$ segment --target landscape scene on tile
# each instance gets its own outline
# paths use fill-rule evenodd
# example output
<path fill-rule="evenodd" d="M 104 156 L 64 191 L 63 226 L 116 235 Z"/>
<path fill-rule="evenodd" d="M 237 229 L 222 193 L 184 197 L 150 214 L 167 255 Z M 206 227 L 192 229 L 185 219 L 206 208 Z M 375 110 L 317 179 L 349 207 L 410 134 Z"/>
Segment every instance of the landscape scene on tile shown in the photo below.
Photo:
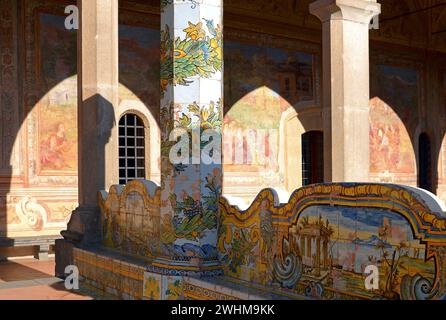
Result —
<path fill-rule="evenodd" d="M 322 299 L 427 299 L 444 295 L 444 274 L 440 275 L 440 267 L 444 262 L 444 253 L 432 254 L 435 249 L 414 236 L 412 229 L 418 218 L 411 217 L 405 212 L 394 212 L 390 204 L 367 205 L 367 196 L 370 200 L 373 194 L 353 197 L 357 203 L 351 203 L 329 194 L 335 186 L 328 185 L 301 189 L 294 193 L 289 203 L 279 208 L 273 206 L 274 198 L 269 190 L 261 192 L 248 211 L 242 212 L 222 201 L 222 222 L 219 231 L 218 247 L 226 274 L 247 283 L 253 283 L 299 294 L 309 298 Z M 366 267 L 371 265 L 378 267 L 379 273 L 379 290 L 367 290 L 364 283 Z M 441 230 L 443 244 L 446 229 L 443 221 Z M 347 194 L 351 186 L 340 186 Z M 332 198 L 319 198 L 326 193 Z M 387 192 L 378 189 L 378 193 Z M 385 188 L 383 185 L 374 188 Z"/>

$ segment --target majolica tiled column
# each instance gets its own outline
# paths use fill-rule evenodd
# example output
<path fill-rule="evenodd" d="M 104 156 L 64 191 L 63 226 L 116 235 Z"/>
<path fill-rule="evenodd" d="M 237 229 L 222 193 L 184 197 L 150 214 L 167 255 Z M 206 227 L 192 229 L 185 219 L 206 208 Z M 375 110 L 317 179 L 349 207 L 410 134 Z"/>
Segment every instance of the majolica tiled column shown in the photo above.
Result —
<path fill-rule="evenodd" d="M 158 272 L 167 272 L 211 274 L 219 273 L 217 250 L 217 224 L 218 202 L 221 192 L 222 169 L 221 162 L 221 127 L 223 115 L 222 104 L 222 71 L 223 67 L 222 46 L 222 0 L 185 1 L 177 0 L 161 0 L 161 7 L 161 133 L 162 146 L 161 177 L 161 239 L 160 256 L 150 268 Z"/>
<path fill-rule="evenodd" d="M 380 13 L 380 5 L 374 0 L 318 0 L 310 5 L 310 11 L 322 21 L 323 42 L 323 75 L 324 105 L 323 112 L 325 157 L 325 181 L 330 182 L 367 182 L 369 177 L 369 26 L 372 18 Z"/>

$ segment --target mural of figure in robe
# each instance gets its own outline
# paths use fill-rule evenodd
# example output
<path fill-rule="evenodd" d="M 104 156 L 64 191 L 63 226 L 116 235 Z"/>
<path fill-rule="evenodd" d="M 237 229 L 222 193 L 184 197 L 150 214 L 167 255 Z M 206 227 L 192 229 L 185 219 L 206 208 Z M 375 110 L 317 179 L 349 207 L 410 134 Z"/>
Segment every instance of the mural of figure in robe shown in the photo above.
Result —
<path fill-rule="evenodd" d="M 56 127 L 47 140 L 42 141 L 41 146 L 41 165 L 49 169 L 53 169 L 58 170 L 63 168 L 67 166 L 67 160 L 66 162 L 67 152 L 70 150 L 72 143 L 67 140 L 66 133 L 66 128 L 64 123 L 59 122 Z"/>

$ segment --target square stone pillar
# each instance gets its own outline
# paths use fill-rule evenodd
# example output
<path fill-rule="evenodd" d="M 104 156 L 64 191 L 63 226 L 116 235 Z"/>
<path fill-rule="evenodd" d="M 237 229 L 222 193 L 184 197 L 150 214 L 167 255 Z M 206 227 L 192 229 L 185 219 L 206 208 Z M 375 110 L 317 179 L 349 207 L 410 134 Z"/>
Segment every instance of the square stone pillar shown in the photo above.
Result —
<path fill-rule="evenodd" d="M 161 7 L 161 138 L 161 206 L 160 210 L 161 222 L 161 245 L 159 257 L 150 268 L 155 272 L 170 273 L 196 273 L 210 275 L 220 273 L 217 251 L 218 202 L 221 192 L 222 169 L 221 160 L 221 132 L 223 117 L 222 98 L 223 94 L 222 79 L 223 75 L 222 0 L 187 1 L 177 0 L 161 0 Z"/>
<path fill-rule="evenodd" d="M 323 38 L 322 42 L 323 54 L 323 110 L 325 177 L 326 182 L 369 182 L 369 98 L 370 93 L 369 82 L 369 26 L 372 19 L 380 13 L 380 5 L 374 0 L 318 0 L 310 5 L 310 12 L 318 17 L 322 22 Z"/>
<path fill-rule="evenodd" d="M 72 244 L 86 244 L 99 241 L 99 221 L 98 194 L 99 190 L 109 190 L 110 186 L 119 182 L 118 158 L 118 138 L 115 114 L 118 104 L 119 67 L 118 62 L 118 0 L 78 0 L 79 16 L 80 20 L 78 34 L 78 142 L 79 206 L 72 215 L 67 230 L 62 232 L 66 242 L 56 245 L 61 249 L 56 251 L 57 274 L 61 276 L 65 264 L 70 264 L 70 250 L 66 247 Z"/>

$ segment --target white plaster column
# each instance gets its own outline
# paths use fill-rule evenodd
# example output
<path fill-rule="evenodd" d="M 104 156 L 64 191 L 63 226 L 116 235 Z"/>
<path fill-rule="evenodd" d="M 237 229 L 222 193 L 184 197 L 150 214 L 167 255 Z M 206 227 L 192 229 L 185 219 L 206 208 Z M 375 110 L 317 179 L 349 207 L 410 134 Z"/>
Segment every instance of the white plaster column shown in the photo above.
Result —
<path fill-rule="evenodd" d="M 323 109 L 325 176 L 326 182 L 369 182 L 369 97 L 370 93 L 369 82 L 369 26 L 372 18 L 380 13 L 380 5 L 374 0 L 318 0 L 310 5 L 310 12 L 315 15 L 322 21 L 323 73 Z"/>

